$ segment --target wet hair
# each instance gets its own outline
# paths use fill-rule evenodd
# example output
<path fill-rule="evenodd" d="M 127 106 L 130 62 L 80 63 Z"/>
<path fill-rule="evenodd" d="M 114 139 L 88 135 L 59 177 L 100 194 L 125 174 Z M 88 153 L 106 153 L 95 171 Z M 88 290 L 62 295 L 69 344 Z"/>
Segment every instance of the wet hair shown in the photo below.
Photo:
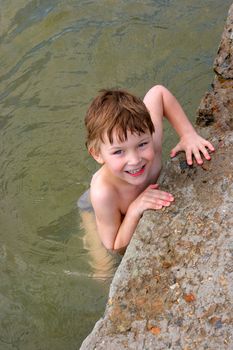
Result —
<path fill-rule="evenodd" d="M 129 131 L 133 134 L 135 133 L 139 135 L 149 131 L 151 135 L 155 130 L 149 113 L 145 105 L 141 99 L 123 90 L 104 89 L 95 97 L 87 111 L 85 119 L 85 124 L 87 131 L 86 145 L 89 151 L 92 148 L 99 151 L 100 142 L 104 142 L 104 138 L 107 136 L 110 143 L 113 143 L 113 132 L 116 133 L 117 140 L 123 143 L 127 138 L 127 132 Z"/>

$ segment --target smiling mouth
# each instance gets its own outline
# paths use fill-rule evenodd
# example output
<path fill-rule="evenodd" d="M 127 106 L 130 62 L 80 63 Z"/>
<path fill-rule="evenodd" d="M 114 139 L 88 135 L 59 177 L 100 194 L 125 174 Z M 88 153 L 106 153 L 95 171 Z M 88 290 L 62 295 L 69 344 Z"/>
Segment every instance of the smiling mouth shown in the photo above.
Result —
<path fill-rule="evenodd" d="M 145 166 L 144 164 L 142 167 L 135 169 L 126 171 L 129 175 L 134 176 L 138 176 L 142 174 L 143 172 L 144 174 Z"/>

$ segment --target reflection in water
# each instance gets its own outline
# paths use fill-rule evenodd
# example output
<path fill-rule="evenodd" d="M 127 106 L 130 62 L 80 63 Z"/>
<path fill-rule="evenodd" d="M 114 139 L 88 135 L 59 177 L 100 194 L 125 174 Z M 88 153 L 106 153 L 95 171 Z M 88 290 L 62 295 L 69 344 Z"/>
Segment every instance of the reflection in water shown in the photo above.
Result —
<path fill-rule="evenodd" d="M 155 83 L 162 83 L 175 93 L 188 113 L 192 117 L 201 97 L 212 79 L 212 63 L 217 47 L 230 1 L 207 0 L 187 1 L 149 1 L 137 2 L 129 0 L 112 1 L 60 0 L 24 0 L 14 1 L 0 0 L 0 43 L 1 47 L 0 86 L 0 219 L 1 226 L 0 239 L 0 349 L 44 350 L 49 349 L 76 349 L 102 313 L 107 296 L 110 280 L 93 279 L 94 254 L 90 259 L 90 245 L 81 223 L 83 218 L 89 228 L 93 222 L 75 207 L 77 199 L 89 186 L 89 180 L 97 167 L 85 150 L 83 118 L 88 105 L 99 89 L 110 87 L 121 87 L 141 96 Z M 166 146 L 165 157 L 174 140 L 174 134 L 168 129 L 165 135 Z"/>

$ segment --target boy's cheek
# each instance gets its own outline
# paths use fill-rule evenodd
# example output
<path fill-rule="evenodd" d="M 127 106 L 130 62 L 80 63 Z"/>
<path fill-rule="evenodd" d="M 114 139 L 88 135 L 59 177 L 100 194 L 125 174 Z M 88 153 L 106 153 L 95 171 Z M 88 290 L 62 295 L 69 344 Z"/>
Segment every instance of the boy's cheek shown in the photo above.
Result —
<path fill-rule="evenodd" d="M 118 172 L 124 170 L 124 165 L 119 162 L 113 161 L 110 163 L 110 165 L 113 170 L 113 171 Z"/>
<path fill-rule="evenodd" d="M 149 152 L 147 153 L 146 158 L 151 159 L 149 160 L 153 160 L 155 157 L 156 153 L 154 149 L 155 148 L 151 148 Z"/>

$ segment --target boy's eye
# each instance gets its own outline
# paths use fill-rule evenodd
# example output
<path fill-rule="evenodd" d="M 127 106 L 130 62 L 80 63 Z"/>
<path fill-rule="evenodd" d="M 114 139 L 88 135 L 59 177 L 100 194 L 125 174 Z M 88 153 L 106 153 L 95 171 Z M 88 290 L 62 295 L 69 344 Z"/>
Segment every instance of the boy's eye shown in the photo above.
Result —
<path fill-rule="evenodd" d="M 147 142 L 143 142 L 139 144 L 139 147 L 143 147 L 149 143 Z"/>
<path fill-rule="evenodd" d="M 123 151 L 121 150 L 117 150 L 113 152 L 113 155 L 118 155 L 122 154 Z"/>

